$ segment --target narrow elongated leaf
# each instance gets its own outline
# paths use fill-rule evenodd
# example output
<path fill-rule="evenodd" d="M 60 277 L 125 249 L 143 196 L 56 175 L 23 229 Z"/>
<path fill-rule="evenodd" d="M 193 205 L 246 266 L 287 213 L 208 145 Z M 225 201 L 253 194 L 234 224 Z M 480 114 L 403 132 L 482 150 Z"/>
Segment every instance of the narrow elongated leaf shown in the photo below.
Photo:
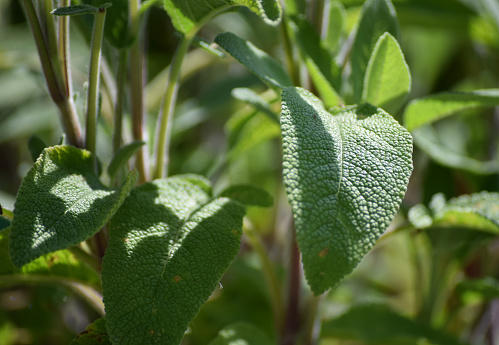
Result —
<path fill-rule="evenodd" d="M 431 123 L 460 111 L 480 107 L 491 106 L 495 106 L 499 105 L 499 89 L 488 89 L 484 90 L 479 90 L 471 92 L 446 92 L 433 95 L 423 98 L 414 100 L 409 103 L 404 113 L 404 125 L 410 132 L 423 125 Z"/>
<path fill-rule="evenodd" d="M 402 316 L 396 313 L 385 306 L 379 305 L 366 305 L 353 308 L 338 318 L 322 324 L 321 337 L 331 337 L 343 339 L 350 339 L 357 340 L 369 345 L 379 345 L 394 344 L 415 345 L 428 342 L 432 344 L 445 345 L 462 345 L 464 344 L 441 331 L 433 329 L 428 326 Z"/>
<path fill-rule="evenodd" d="M 256 327 L 248 323 L 238 322 L 225 327 L 219 332 L 218 336 L 209 343 L 209 345 L 256 345 L 272 345 L 276 343 L 270 339 L 263 331 Z"/>
<path fill-rule="evenodd" d="M 50 12 L 54 15 L 61 16 L 69 16 L 87 14 L 95 14 L 100 10 L 98 9 L 100 8 L 85 4 L 80 4 L 82 5 L 72 5 L 70 6 L 57 8 Z"/>
<path fill-rule="evenodd" d="M 122 147 L 114 154 L 112 159 L 109 165 L 107 170 L 110 177 L 114 177 L 119 170 L 124 167 L 128 160 L 132 158 L 135 153 L 146 143 L 142 141 L 135 141 Z"/>
<path fill-rule="evenodd" d="M 100 318 L 88 326 L 85 331 L 81 332 L 69 345 L 111 345 L 107 332 L 106 327 L 106 322 L 105 318 Z"/>
<path fill-rule="evenodd" d="M 104 257 L 102 276 L 106 311 L 107 327 L 111 341 L 118 344 L 179 344 L 189 323 L 216 287 L 222 275 L 238 251 L 242 229 L 242 221 L 245 211 L 243 205 L 226 198 L 212 199 L 210 187 L 203 178 L 192 176 L 180 176 L 144 184 L 133 190 L 123 205 L 111 221 L 109 246 Z"/>
<path fill-rule="evenodd" d="M 364 81 L 368 63 L 378 38 L 385 32 L 389 33 L 397 39 L 399 36 L 399 26 L 394 7 L 390 0 L 367 0 L 364 4 L 362 9 L 355 39 L 353 44 L 351 53 L 352 79 L 355 103 L 360 103 L 363 93 Z"/>
<path fill-rule="evenodd" d="M 367 102 L 382 108 L 390 114 L 396 114 L 403 105 L 406 100 L 411 88 L 411 77 L 409 69 L 399 45 L 395 38 L 388 33 L 384 33 L 379 39 L 374 49 L 368 64 L 365 78 L 363 94 L 363 102 Z"/>
<path fill-rule="evenodd" d="M 249 70 L 271 86 L 275 88 L 282 88 L 293 85 L 288 75 L 283 68 L 282 65 L 269 55 L 256 47 L 251 43 L 229 32 L 216 35 L 215 42 L 219 45 Z"/>
<path fill-rule="evenodd" d="M 265 23 L 275 26 L 281 21 L 282 11 L 278 0 L 191 0 L 187 1 L 183 0 L 164 0 L 164 7 L 172 21 L 173 26 L 179 31 L 185 34 L 198 29 L 200 24 L 204 23 L 210 18 L 229 9 L 233 6 L 245 6 L 258 15 L 263 19 Z"/>
<path fill-rule="evenodd" d="M 499 162 L 495 160 L 487 161 L 480 161 L 474 158 L 462 154 L 443 144 L 439 138 L 434 128 L 430 126 L 425 126 L 415 129 L 412 133 L 415 145 L 425 152 L 427 154 L 435 161 L 445 166 L 470 172 L 476 174 L 493 174 L 499 172 Z"/>
<path fill-rule="evenodd" d="M 293 17 L 293 27 L 297 42 L 299 46 L 302 57 L 308 68 L 310 75 L 326 106 L 327 107 L 336 106 L 343 103 L 339 93 L 341 86 L 341 74 L 339 69 L 330 53 L 325 47 L 314 27 L 306 20 L 299 16 Z"/>
<path fill-rule="evenodd" d="M 20 267 L 44 254 L 75 245 L 96 233 L 111 217 L 120 206 L 128 194 L 136 179 L 136 173 L 130 173 L 124 185 L 119 190 L 111 190 L 102 185 L 93 171 L 93 158 L 89 152 L 70 146 L 55 146 L 45 149 L 24 179 L 20 187 L 16 201 L 10 239 L 10 252 L 15 266 Z"/>
<path fill-rule="evenodd" d="M 491 277 L 486 277 L 483 279 L 469 280 L 465 280 L 458 283 L 456 287 L 456 292 L 460 295 L 462 299 L 467 300 L 473 299 L 476 300 L 477 298 L 483 301 L 489 301 L 494 299 L 499 298 L 499 281 Z"/>
<path fill-rule="evenodd" d="M 326 31 L 326 35 L 324 39 L 325 45 L 330 52 L 336 52 L 343 34 L 344 28 L 344 23 L 346 19 L 346 14 L 345 9 L 341 2 L 337 1 L 332 1 L 329 8 L 327 26 Z"/>
<path fill-rule="evenodd" d="M 223 190 L 220 194 L 221 197 L 227 197 L 248 206 L 254 206 L 269 207 L 273 205 L 273 197 L 265 190 L 255 186 L 249 185 L 233 185 Z"/>
<path fill-rule="evenodd" d="M 333 114 L 328 113 L 321 102 L 309 92 L 296 88 L 288 88 L 283 91 L 281 123 L 283 142 L 283 173 L 285 186 L 294 216 L 298 244 L 302 253 L 305 275 L 314 293 L 318 294 L 335 285 L 347 274 L 353 270 L 393 219 L 404 195 L 412 169 L 412 141 L 409 133 L 384 111 L 369 104 L 336 109 Z"/>
<path fill-rule="evenodd" d="M 256 93 L 252 90 L 247 88 L 234 88 L 231 93 L 233 97 L 243 102 L 250 104 L 263 113 L 269 117 L 273 122 L 279 123 L 279 116 L 270 109 L 269 103 Z"/>

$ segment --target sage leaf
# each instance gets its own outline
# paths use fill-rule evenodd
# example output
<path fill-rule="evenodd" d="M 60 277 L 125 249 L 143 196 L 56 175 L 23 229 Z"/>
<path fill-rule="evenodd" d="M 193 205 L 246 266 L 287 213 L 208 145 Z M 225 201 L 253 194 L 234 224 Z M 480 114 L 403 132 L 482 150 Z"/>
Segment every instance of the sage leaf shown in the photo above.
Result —
<path fill-rule="evenodd" d="M 394 7 L 390 0 L 367 0 L 364 4 L 361 11 L 360 18 L 351 53 L 352 83 L 354 94 L 354 102 L 358 103 L 362 100 L 365 75 L 370 57 L 378 39 L 383 33 L 387 32 L 397 39 L 399 36 L 399 26 Z"/>
<path fill-rule="evenodd" d="M 204 178 L 188 175 L 150 182 L 135 188 L 110 223 L 110 242 L 104 258 L 102 275 L 107 327 L 111 341 L 118 344 L 178 344 L 191 321 L 219 283 L 222 275 L 238 252 L 245 209 L 242 205 L 227 198 L 213 199 L 210 186 Z"/>
<path fill-rule="evenodd" d="M 136 180 L 135 172 L 130 173 L 122 187 L 116 190 L 107 189 L 99 180 L 93 171 L 93 158 L 90 152 L 70 146 L 55 146 L 45 149 L 22 182 L 18 193 L 14 211 L 14 217 L 10 239 L 10 251 L 13 262 L 18 268 L 42 255 L 75 245 L 95 234 L 111 217 L 123 202 Z"/>
<path fill-rule="evenodd" d="M 272 87 L 280 89 L 292 85 L 290 78 L 279 62 L 263 51 L 255 47 L 252 43 L 245 40 L 230 32 L 227 32 L 216 35 L 215 42 L 219 45 L 237 60 L 244 66 L 261 79 Z"/>
<path fill-rule="evenodd" d="M 189 34 L 198 30 L 200 26 L 211 18 L 229 9 L 234 6 L 245 6 L 258 15 L 266 23 L 270 25 L 275 26 L 280 23 L 282 15 L 282 10 L 278 0 L 191 0 L 187 1 L 183 0 L 164 0 L 164 7 L 172 21 L 172 23 L 176 30 L 184 34 Z"/>
<path fill-rule="evenodd" d="M 255 186 L 249 185 L 232 185 L 223 190 L 218 196 L 226 197 L 239 202 L 244 205 L 249 206 L 254 206 L 269 207 L 273 205 L 273 197 L 268 192 L 261 188 Z"/>
<path fill-rule="evenodd" d="M 317 295 L 334 286 L 355 268 L 389 224 L 395 215 L 403 198 L 412 170 L 412 140 L 410 134 L 389 115 L 380 109 L 368 104 L 333 109 L 333 113 L 328 113 L 319 99 L 306 90 L 295 88 L 286 88 L 282 94 L 281 126 L 283 141 L 283 175 L 285 187 L 294 217 L 298 244 L 301 252 L 306 278 L 313 292 Z"/>
<path fill-rule="evenodd" d="M 106 322 L 105 318 L 100 318 L 87 326 L 86 330 L 80 333 L 69 345 L 111 345 L 107 332 L 106 327 Z"/>
<path fill-rule="evenodd" d="M 69 16 L 87 14 L 96 14 L 99 10 L 99 8 L 97 7 L 85 4 L 80 4 L 78 5 L 73 5 L 64 7 L 60 7 L 53 10 L 50 12 L 54 15 L 61 16 Z"/>
<path fill-rule="evenodd" d="M 249 104 L 253 106 L 264 114 L 268 116 L 268 118 L 278 124 L 279 122 L 279 116 L 271 110 L 269 103 L 259 95 L 251 89 L 245 88 L 236 88 L 232 90 L 231 95 L 235 98 L 241 101 Z"/>
<path fill-rule="evenodd" d="M 276 343 L 270 339 L 268 335 L 261 330 L 255 326 L 251 324 L 242 322 L 231 324 L 223 328 L 219 333 L 216 338 L 211 341 L 208 345 L 234 345 L 238 344 L 245 345 L 273 345 Z"/>
<path fill-rule="evenodd" d="M 34 135 L 29 138 L 28 143 L 28 149 L 32 159 L 34 163 L 46 147 L 48 147 L 44 141 L 39 137 L 35 135 Z"/>
<path fill-rule="evenodd" d="M 135 141 L 121 147 L 119 150 L 115 152 L 107 169 L 107 172 L 112 179 L 120 169 L 124 167 L 128 160 L 132 158 L 135 153 L 146 143 L 142 141 Z"/>
<path fill-rule="evenodd" d="M 401 108 L 405 102 L 411 90 L 411 78 L 410 71 L 400 47 L 398 43 L 394 37 L 388 33 L 384 33 L 379 39 L 376 44 L 368 64 L 365 79 L 362 101 L 370 103 L 379 107 L 391 114 L 396 114 Z"/>
<path fill-rule="evenodd" d="M 499 89 L 486 89 L 484 90 L 478 90 L 470 92 L 445 92 L 432 95 L 422 98 L 413 100 L 408 104 L 404 113 L 404 125 L 411 132 L 419 127 L 436 121 L 460 111 L 481 107 L 489 106 L 490 107 L 499 105 Z"/>
<path fill-rule="evenodd" d="M 338 95 L 341 87 L 341 73 L 339 68 L 314 27 L 306 20 L 299 16 L 294 16 L 291 25 L 293 29 L 296 40 L 300 49 L 301 56 L 307 67 L 314 84 L 327 107 L 331 107 L 343 104 L 343 99 Z"/>
<path fill-rule="evenodd" d="M 338 1 L 332 1 L 329 5 L 329 10 L 326 15 L 328 15 L 324 41 L 325 46 L 329 51 L 333 53 L 337 51 L 341 39 L 344 33 L 344 29 L 346 18 L 346 12 L 344 7 L 342 3 Z"/>
<path fill-rule="evenodd" d="M 383 305 L 362 305 L 353 308 L 336 319 L 324 322 L 321 329 L 321 338 L 326 337 L 332 337 L 339 339 L 357 340 L 368 345 L 399 344 L 403 338 L 403 344 L 411 344 L 415 345 L 423 343 L 428 343 L 440 345 L 464 345 L 461 342 L 440 330 L 434 329 L 425 324 L 422 324 L 398 314 L 387 307 Z"/>

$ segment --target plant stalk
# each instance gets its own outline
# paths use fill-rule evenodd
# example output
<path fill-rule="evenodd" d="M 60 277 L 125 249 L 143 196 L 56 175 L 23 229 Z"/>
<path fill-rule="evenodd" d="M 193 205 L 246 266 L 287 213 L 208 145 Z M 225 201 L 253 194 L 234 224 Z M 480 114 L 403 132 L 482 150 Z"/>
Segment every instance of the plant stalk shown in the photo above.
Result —
<path fill-rule="evenodd" d="M 127 71 L 127 50 L 121 50 L 119 57 L 117 77 L 117 90 L 114 118 L 113 143 L 113 152 L 118 151 L 122 144 L 123 117 L 123 108 L 125 92 L 125 82 Z"/>
<path fill-rule="evenodd" d="M 86 130 L 85 147 L 91 152 L 94 157 L 96 157 L 96 132 L 97 122 L 99 89 L 100 67 L 101 49 L 104 30 L 104 26 L 106 13 L 106 8 L 100 8 L 96 14 L 95 17 L 91 50 L 91 55 L 88 88 L 86 122 Z"/>

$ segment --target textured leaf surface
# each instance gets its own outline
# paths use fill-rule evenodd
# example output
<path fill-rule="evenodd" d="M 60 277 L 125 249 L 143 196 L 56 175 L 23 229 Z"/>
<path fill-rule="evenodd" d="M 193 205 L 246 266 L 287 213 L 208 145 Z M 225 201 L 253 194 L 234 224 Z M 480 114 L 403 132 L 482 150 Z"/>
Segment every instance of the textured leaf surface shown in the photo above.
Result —
<path fill-rule="evenodd" d="M 283 173 L 285 186 L 294 216 L 298 244 L 302 253 L 305 275 L 315 294 L 319 294 L 338 283 L 344 276 L 353 270 L 393 219 L 405 192 L 412 169 L 412 142 L 410 134 L 389 115 L 382 110 L 368 104 L 336 109 L 333 114 L 328 113 L 318 99 L 307 91 L 296 88 L 288 88 L 283 91 L 281 123 L 283 139 Z"/>
<path fill-rule="evenodd" d="M 411 75 L 403 54 L 399 45 L 395 38 L 388 33 L 384 33 L 379 39 L 374 49 L 368 64 L 365 77 L 363 102 L 367 102 L 377 106 L 392 114 L 396 114 L 404 104 L 411 89 Z"/>
<path fill-rule="evenodd" d="M 367 0 L 364 4 L 362 9 L 355 39 L 353 44 L 351 53 L 352 79 L 355 103 L 359 103 L 363 95 L 364 81 L 368 63 L 376 43 L 381 35 L 386 32 L 398 39 L 399 33 L 399 26 L 394 8 L 390 0 Z"/>
<path fill-rule="evenodd" d="M 409 212 L 409 219 L 413 225 L 420 228 L 424 228 L 432 226 L 453 226 L 468 227 L 494 233 L 499 233 L 499 193 L 489 192 L 482 192 L 470 195 L 465 195 L 446 201 L 443 194 L 436 194 L 432 199 L 429 210 L 421 204 L 415 205 Z"/>
<path fill-rule="evenodd" d="M 437 133 L 432 126 L 426 126 L 415 129 L 412 133 L 415 145 L 422 150 L 435 161 L 445 166 L 470 172 L 476 174 L 493 174 L 499 172 L 499 163 L 497 160 L 481 161 L 463 154 L 454 150 L 454 149 L 443 144 L 439 138 Z"/>
<path fill-rule="evenodd" d="M 339 69 L 330 53 L 325 47 L 314 27 L 306 20 L 298 16 L 293 17 L 293 27 L 296 38 L 302 57 L 308 68 L 310 75 L 326 106 L 327 107 L 337 106 L 343 102 L 339 94 L 341 86 L 341 74 Z"/>
<path fill-rule="evenodd" d="M 209 345 L 271 345 L 276 344 L 263 331 L 256 327 L 252 325 L 247 323 L 240 322 L 238 323 L 232 324 L 222 329 L 214 340 L 209 343 Z"/>
<path fill-rule="evenodd" d="M 499 89 L 489 89 L 485 90 L 479 90 L 471 92 L 446 92 L 433 95 L 423 98 L 414 100 L 409 103 L 404 113 L 404 124 L 409 131 L 411 131 L 425 124 L 428 124 L 453 114 L 459 111 L 486 106 L 495 106 L 499 105 Z"/>
<path fill-rule="evenodd" d="M 244 205 L 249 206 L 254 206 L 269 207 L 273 205 L 273 197 L 268 192 L 261 188 L 255 186 L 249 185 L 233 185 L 223 190 L 220 194 L 221 197 L 226 197 L 237 201 Z"/>
<path fill-rule="evenodd" d="M 269 85 L 275 88 L 282 88 L 293 85 L 288 75 L 283 68 L 282 65 L 269 55 L 256 47 L 251 43 L 229 32 L 218 34 L 214 41 L 221 46 L 225 50 L 243 65 Z"/>
<path fill-rule="evenodd" d="M 100 318 L 88 326 L 85 331 L 81 332 L 69 345 L 111 345 L 107 332 L 106 327 L 106 322 L 105 318 Z"/>
<path fill-rule="evenodd" d="M 111 217 L 120 206 L 128 194 L 136 179 L 136 173 L 131 173 L 122 187 L 117 190 L 111 190 L 102 185 L 93 171 L 92 157 L 90 152 L 69 146 L 54 146 L 44 150 L 21 184 L 16 201 L 10 239 L 10 251 L 12 260 L 18 268 L 44 254 L 75 245 L 96 233 Z"/>
<path fill-rule="evenodd" d="M 144 184 L 134 190 L 110 222 L 110 242 L 104 258 L 102 275 L 108 332 L 113 343 L 124 344 L 179 344 L 189 323 L 216 287 L 222 275 L 238 251 L 242 229 L 242 220 L 245 210 L 242 205 L 227 198 L 212 199 L 210 187 L 204 179 L 193 176 L 181 176 Z"/>
<path fill-rule="evenodd" d="M 203 23 L 212 17 L 228 9 L 233 6 L 245 6 L 258 15 L 269 25 L 277 25 L 281 21 L 282 11 L 278 0 L 191 0 L 187 1 L 183 0 L 164 0 L 164 7 L 171 19 L 174 27 L 179 31 L 185 34 L 198 29 L 198 25 Z"/>
<path fill-rule="evenodd" d="M 82 5 L 75 5 L 64 7 L 57 8 L 55 9 L 51 12 L 53 15 L 62 16 L 80 15 L 83 14 L 94 14 L 98 12 L 99 8 L 90 5 L 84 4 L 80 4 Z"/>
<path fill-rule="evenodd" d="M 462 345 L 462 343 L 443 332 L 429 327 L 402 316 L 382 305 L 366 305 L 353 308 L 337 319 L 322 323 L 321 337 L 332 337 L 336 338 L 357 340 L 369 345 L 385 345 L 389 344 L 394 345 L 415 345 L 429 342 L 430 344 L 447 345 Z"/>

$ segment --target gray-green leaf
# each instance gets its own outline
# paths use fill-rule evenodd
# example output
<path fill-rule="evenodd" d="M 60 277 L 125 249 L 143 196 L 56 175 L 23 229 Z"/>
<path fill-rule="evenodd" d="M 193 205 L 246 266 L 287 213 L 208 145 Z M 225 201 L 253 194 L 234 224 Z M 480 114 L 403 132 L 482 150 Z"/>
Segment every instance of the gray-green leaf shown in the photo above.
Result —
<path fill-rule="evenodd" d="M 282 88 L 293 85 L 288 75 L 282 66 L 282 65 L 269 55 L 256 47 L 251 43 L 229 32 L 218 34 L 214 41 L 221 46 L 225 50 L 243 65 L 269 85 L 275 88 Z"/>
<path fill-rule="evenodd" d="M 93 171 L 93 158 L 89 152 L 70 146 L 56 146 L 45 149 L 24 179 L 20 187 L 16 201 L 10 239 L 10 251 L 13 263 L 20 267 L 44 254 L 75 245 L 93 235 L 105 224 L 122 204 L 136 180 L 136 173 L 130 173 L 124 185 L 117 190 L 111 190 L 103 186 Z"/>
<path fill-rule="evenodd" d="M 410 71 L 400 47 L 398 43 L 394 37 L 388 33 L 384 33 L 379 39 L 375 46 L 367 67 L 365 78 L 362 102 L 370 103 L 379 107 L 391 114 L 396 114 L 404 104 L 411 89 L 411 78 Z"/>
<path fill-rule="evenodd" d="M 298 244 L 302 253 L 305 275 L 314 293 L 318 294 L 335 285 L 347 274 L 353 270 L 393 219 L 404 195 L 412 169 L 412 140 L 410 134 L 389 115 L 380 109 L 368 104 L 335 109 L 333 114 L 327 112 L 321 102 L 309 92 L 298 88 L 286 88 L 283 92 L 281 123 L 283 142 L 283 173 L 286 190 L 294 215 Z"/>
<path fill-rule="evenodd" d="M 414 100 L 409 103 L 404 113 L 404 125 L 410 132 L 423 125 L 431 123 L 460 111 L 479 107 L 490 106 L 499 106 L 499 89 L 486 89 L 469 92 L 445 92 Z"/>
<path fill-rule="evenodd" d="M 69 16 L 87 14 L 94 14 L 99 12 L 100 8 L 105 9 L 111 6 L 111 3 L 105 3 L 97 7 L 85 4 L 73 5 L 54 9 L 51 13 L 55 15 L 62 16 Z"/>
<path fill-rule="evenodd" d="M 180 176 L 143 184 L 133 190 L 123 205 L 110 222 L 110 242 L 104 258 L 102 275 L 107 326 L 111 341 L 118 344 L 179 344 L 190 322 L 218 284 L 223 273 L 238 252 L 242 230 L 242 221 L 245 211 L 243 205 L 226 198 L 212 198 L 210 186 L 204 178 L 193 176 Z"/>

